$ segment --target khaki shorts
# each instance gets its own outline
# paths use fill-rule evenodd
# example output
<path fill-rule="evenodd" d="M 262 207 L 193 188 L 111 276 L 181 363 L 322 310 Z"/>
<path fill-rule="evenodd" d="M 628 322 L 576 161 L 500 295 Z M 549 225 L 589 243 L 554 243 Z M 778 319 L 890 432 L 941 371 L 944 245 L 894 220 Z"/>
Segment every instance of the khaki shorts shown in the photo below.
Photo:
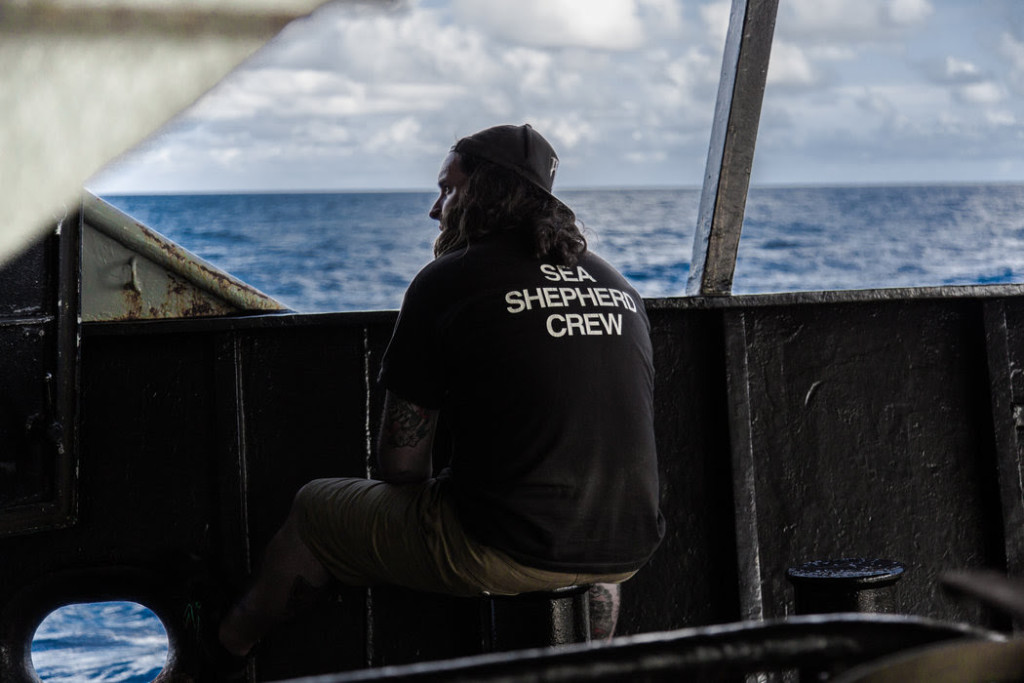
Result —
<path fill-rule="evenodd" d="M 583 574 L 554 572 L 521 565 L 502 551 L 478 543 L 468 537 L 458 519 L 447 491 L 448 480 L 432 479 L 421 483 L 398 485 L 367 479 L 318 479 L 304 486 L 295 497 L 295 511 L 301 537 L 313 553 L 338 580 L 349 585 L 391 584 L 413 589 L 459 596 L 472 596 L 484 594 L 509 595 L 593 583 L 619 583 L 631 577 L 635 572 L 611 574 Z"/>

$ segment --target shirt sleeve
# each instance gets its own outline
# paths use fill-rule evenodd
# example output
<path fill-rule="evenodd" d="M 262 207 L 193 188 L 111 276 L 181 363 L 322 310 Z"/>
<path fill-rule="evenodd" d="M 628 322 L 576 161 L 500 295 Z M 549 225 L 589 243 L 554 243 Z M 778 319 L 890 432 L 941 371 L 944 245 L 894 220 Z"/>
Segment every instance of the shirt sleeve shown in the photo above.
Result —
<path fill-rule="evenodd" d="M 406 293 L 390 342 L 384 355 L 378 380 L 385 389 L 402 398 L 424 408 L 437 409 L 441 407 L 446 390 L 442 372 L 444 361 L 439 343 L 440 333 L 438 327 L 441 316 L 435 292 L 421 271 L 413 281 Z"/>

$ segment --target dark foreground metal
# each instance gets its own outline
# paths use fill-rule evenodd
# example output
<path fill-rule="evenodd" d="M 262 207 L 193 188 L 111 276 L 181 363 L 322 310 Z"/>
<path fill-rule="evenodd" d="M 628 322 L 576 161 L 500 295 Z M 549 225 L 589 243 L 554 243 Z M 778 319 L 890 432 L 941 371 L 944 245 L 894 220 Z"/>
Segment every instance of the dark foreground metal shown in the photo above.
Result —
<path fill-rule="evenodd" d="M 993 641 L 1005 640 L 1000 635 L 963 625 L 907 616 L 844 614 L 803 616 L 780 620 L 722 625 L 619 638 L 607 643 L 590 643 L 399 666 L 291 680 L 295 683 L 347 683 L 359 681 L 563 681 L 714 680 L 760 672 L 779 672 L 793 669 L 835 671 L 897 652 L 940 642 L 966 638 Z"/>
<path fill-rule="evenodd" d="M 930 683 L 962 683 L 966 681 L 976 681 L 1017 683 L 1024 679 L 1024 640 L 1017 638 L 1003 642 L 967 641 L 941 644 L 901 653 L 852 669 L 833 679 L 835 683 L 904 683 L 908 681 L 926 681 Z"/>

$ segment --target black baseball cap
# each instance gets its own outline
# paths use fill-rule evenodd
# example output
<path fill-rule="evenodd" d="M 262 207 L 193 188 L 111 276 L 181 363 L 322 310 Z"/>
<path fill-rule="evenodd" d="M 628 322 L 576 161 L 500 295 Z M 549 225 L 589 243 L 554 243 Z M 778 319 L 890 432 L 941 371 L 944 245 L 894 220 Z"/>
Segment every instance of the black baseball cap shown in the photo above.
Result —
<path fill-rule="evenodd" d="M 550 143 L 527 123 L 521 126 L 507 125 L 500 125 L 483 130 L 461 139 L 451 148 L 452 152 L 479 157 L 518 174 L 550 195 L 558 162 L 558 158 Z"/>

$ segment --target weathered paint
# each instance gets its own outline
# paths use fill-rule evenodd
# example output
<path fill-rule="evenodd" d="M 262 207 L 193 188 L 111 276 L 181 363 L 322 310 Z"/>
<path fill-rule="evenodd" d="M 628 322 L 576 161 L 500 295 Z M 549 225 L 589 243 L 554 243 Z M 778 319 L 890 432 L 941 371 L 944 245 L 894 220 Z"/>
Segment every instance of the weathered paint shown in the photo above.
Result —
<path fill-rule="evenodd" d="M 194 285 L 175 273 L 158 265 L 87 224 L 83 231 L 83 265 L 82 276 L 83 298 L 83 321 L 100 321 L 212 316 L 238 313 L 238 309 L 227 302 Z"/>
<path fill-rule="evenodd" d="M 99 321 L 202 317 L 257 311 L 288 311 L 285 305 L 219 269 L 96 197 L 87 196 L 83 209 L 82 272 L 82 316 L 85 321 Z"/>

